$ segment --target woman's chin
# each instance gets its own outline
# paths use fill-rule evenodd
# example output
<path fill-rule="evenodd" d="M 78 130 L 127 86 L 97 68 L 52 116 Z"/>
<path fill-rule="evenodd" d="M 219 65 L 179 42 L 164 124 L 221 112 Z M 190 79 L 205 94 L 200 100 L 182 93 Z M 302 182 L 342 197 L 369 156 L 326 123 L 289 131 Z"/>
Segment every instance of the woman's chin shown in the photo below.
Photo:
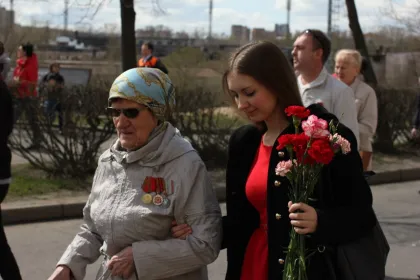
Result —
<path fill-rule="evenodd" d="M 256 123 L 261 122 L 263 122 L 265 119 L 260 116 L 259 116 L 255 114 L 253 115 L 247 115 L 248 119 L 252 122 Z"/>
<path fill-rule="evenodd" d="M 136 141 L 132 139 L 126 139 L 129 137 L 121 137 L 119 138 L 121 147 L 127 150 L 131 150 L 131 149 L 135 148 L 136 144 Z"/>

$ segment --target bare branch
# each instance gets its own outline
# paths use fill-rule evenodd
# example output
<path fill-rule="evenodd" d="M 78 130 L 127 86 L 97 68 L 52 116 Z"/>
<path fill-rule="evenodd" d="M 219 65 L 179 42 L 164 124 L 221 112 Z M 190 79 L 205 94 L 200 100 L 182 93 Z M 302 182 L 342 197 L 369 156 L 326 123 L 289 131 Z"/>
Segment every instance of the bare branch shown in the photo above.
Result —
<path fill-rule="evenodd" d="M 155 15 L 165 15 L 167 14 L 165 10 L 161 7 L 160 2 L 159 0 L 151 0 L 152 2 L 153 7 L 152 8 L 152 13 Z"/>
<path fill-rule="evenodd" d="M 397 23 L 405 27 L 409 33 L 416 34 L 420 34 L 420 20 L 419 16 L 420 10 L 420 0 L 418 0 L 413 4 L 404 6 L 398 3 L 395 3 L 395 0 L 387 0 L 388 4 L 386 8 L 381 9 L 382 14 L 389 18 L 393 20 Z"/>

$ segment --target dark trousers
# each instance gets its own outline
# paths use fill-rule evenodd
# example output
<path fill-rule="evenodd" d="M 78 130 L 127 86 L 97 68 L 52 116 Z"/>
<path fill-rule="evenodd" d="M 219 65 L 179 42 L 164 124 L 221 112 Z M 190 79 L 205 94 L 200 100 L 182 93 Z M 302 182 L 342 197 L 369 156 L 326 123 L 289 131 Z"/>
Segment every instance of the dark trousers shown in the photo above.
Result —
<path fill-rule="evenodd" d="M 27 123 L 28 122 L 31 133 L 31 140 L 33 145 L 37 145 L 41 140 L 41 131 L 39 127 L 39 121 L 38 123 L 39 113 L 39 109 L 40 105 L 37 103 L 39 102 L 38 98 L 30 97 L 24 98 L 15 98 L 15 122 L 17 122 L 23 114 L 25 114 Z"/>
<path fill-rule="evenodd" d="M 0 185 L 0 275 L 3 280 L 21 280 L 22 278 L 15 258 L 7 241 L 4 229 L 2 218 L 1 207 L 1 203 L 4 199 L 8 191 L 9 185 Z"/>
<path fill-rule="evenodd" d="M 62 130 L 63 126 L 63 115 L 61 103 L 59 101 L 53 99 L 47 100 L 45 104 L 45 113 L 51 125 L 54 121 L 56 116 L 56 112 L 58 113 L 59 127 L 60 131 Z"/>

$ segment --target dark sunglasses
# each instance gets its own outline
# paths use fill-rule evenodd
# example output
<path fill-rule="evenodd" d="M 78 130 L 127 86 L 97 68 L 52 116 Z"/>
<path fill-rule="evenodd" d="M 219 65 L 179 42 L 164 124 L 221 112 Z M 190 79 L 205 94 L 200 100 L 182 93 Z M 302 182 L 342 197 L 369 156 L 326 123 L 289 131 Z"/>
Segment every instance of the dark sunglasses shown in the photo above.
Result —
<path fill-rule="evenodd" d="M 122 114 L 121 113 L 126 117 L 130 119 L 133 119 L 137 117 L 140 112 L 146 109 L 147 108 L 129 108 L 119 109 L 111 107 L 107 107 L 106 109 L 107 113 L 111 115 L 113 117 L 118 117 Z"/>

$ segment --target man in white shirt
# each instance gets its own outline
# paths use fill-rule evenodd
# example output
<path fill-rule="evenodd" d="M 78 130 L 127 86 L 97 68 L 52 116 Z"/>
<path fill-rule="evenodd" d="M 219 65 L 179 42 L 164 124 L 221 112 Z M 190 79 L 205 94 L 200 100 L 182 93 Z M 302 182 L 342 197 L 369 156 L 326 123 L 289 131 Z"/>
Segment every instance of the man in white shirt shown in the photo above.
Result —
<path fill-rule="evenodd" d="M 324 33 L 318 30 L 314 30 L 308 29 L 297 38 L 293 46 L 292 52 L 294 69 L 299 73 L 298 80 L 298 84 L 304 106 L 308 106 L 315 103 L 321 104 L 330 112 L 337 116 L 340 122 L 352 130 L 359 143 L 359 132 L 356 107 L 354 94 L 352 89 L 340 81 L 330 75 L 325 68 L 324 65 L 328 59 L 331 49 L 331 42 Z"/>

